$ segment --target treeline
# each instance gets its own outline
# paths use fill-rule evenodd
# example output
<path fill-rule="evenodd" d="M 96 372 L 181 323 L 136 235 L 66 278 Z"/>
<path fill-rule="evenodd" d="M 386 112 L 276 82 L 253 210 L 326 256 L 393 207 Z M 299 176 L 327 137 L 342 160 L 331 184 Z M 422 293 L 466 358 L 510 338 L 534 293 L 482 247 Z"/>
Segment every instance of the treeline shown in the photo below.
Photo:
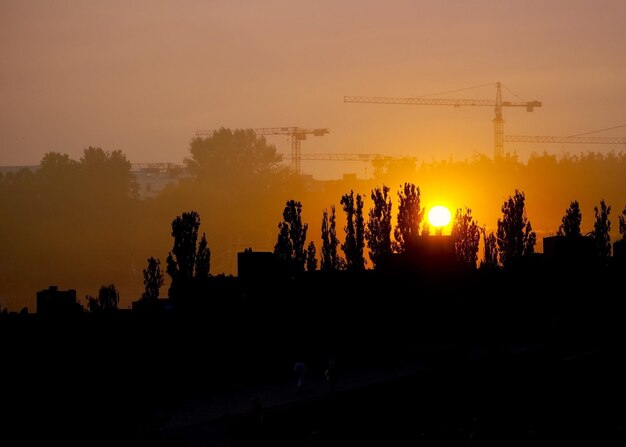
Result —
<path fill-rule="evenodd" d="M 212 254 L 211 273 L 237 274 L 236 254 L 246 249 L 273 251 L 280 231 L 278 226 L 286 203 L 293 199 L 301 204 L 301 219 L 308 224 L 307 245 L 315 243 L 319 269 L 324 261 L 322 233 L 324 219 L 329 219 L 332 207 L 337 207 L 336 226 L 340 243 L 345 243 L 342 232 L 348 223 L 341 201 L 351 191 L 363 200 L 362 209 L 364 220 L 376 205 L 372 196 L 388 188 L 387 196 L 391 204 L 392 225 L 396 225 L 400 199 L 398 194 L 406 184 L 420 186 L 424 208 L 441 201 L 453 211 L 471 209 L 473 221 L 488 234 L 496 232 L 497 221 L 502 215 L 502 204 L 517 191 L 525 193 L 527 215 L 532 222 L 539 252 L 543 235 L 556 234 L 566 208 L 576 199 L 582 212 L 581 231 L 585 234 L 593 230 L 595 219 L 594 208 L 600 206 L 601 200 L 619 214 L 626 201 L 626 155 L 591 153 L 558 157 L 546 154 L 532 156 L 527 164 L 519 163 L 513 154 L 495 162 L 482 155 L 470 161 L 447 161 L 417 164 L 414 160 L 385 160 L 375 166 L 375 177 L 368 179 L 349 178 L 322 182 L 291 175 L 282 163 L 275 147 L 250 130 L 222 128 L 207 138 L 194 138 L 190 143 L 190 157 L 184 161 L 193 179 L 169 186 L 156 198 L 140 200 L 128 160 L 120 151 L 109 152 L 99 148 L 87 148 L 80 160 L 72 160 L 66 154 L 52 153 L 44 155 L 38 172 L 23 171 L 0 176 L 0 207 L 3 211 L 0 227 L 4 242 L 0 251 L 0 306 L 17 310 L 27 305 L 33 311 L 35 292 L 51 285 L 76 289 L 80 298 L 95 294 L 103 284 L 115 284 L 120 294 L 120 307 L 126 307 L 144 293 L 142 272 L 149 258 L 165 260 L 172 247 L 171 223 L 176 216 L 193 209 L 202 217 L 202 230 Z M 613 241 L 619 238 L 619 226 L 614 223 L 608 233 Z M 366 251 L 367 269 L 375 263 Z"/>

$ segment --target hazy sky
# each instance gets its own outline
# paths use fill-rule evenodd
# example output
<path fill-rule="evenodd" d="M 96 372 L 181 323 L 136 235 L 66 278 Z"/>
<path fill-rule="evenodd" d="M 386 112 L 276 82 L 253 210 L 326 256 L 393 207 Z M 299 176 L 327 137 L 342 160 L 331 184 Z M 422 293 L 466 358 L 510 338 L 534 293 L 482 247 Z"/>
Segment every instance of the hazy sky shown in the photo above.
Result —
<path fill-rule="evenodd" d="M 378 153 L 413 156 L 428 161 L 446 158 L 463 159 L 478 153 L 493 154 L 493 110 L 489 107 L 410 106 L 343 103 L 344 95 L 409 97 L 502 82 L 504 100 L 541 100 L 544 106 L 531 113 L 519 108 L 504 108 L 505 134 L 566 136 L 626 124 L 626 2 L 622 0 L 380 1 L 355 0 L 173 1 L 0 0 L 0 165 L 37 164 L 46 152 L 59 151 L 78 159 L 86 146 L 99 146 L 107 150 L 121 149 L 132 162 L 183 162 L 190 140 L 199 129 L 295 126 L 306 128 L 327 127 L 331 133 L 302 142 L 302 153 Z M 302 170 L 319 178 L 332 177 L 337 171 L 363 173 L 364 165 L 303 161 Z M 494 84 L 475 89 L 453 92 L 438 97 L 496 99 Z M 582 151 L 587 147 L 543 144 L 539 147 L 519 146 L 518 153 L 523 160 L 532 149 L 557 153 Z M 282 153 L 290 150 L 286 136 L 267 137 Z M 597 136 L 626 136 L 626 126 Z M 608 152 L 607 145 L 588 148 Z"/>

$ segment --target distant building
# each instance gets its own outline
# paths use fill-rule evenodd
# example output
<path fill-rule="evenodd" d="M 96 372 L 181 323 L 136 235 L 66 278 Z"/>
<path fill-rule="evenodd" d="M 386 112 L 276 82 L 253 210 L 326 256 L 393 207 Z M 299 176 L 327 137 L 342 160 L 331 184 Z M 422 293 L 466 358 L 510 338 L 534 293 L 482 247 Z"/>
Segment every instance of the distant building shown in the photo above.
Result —
<path fill-rule="evenodd" d="M 131 172 L 137 181 L 139 197 L 143 199 L 148 198 L 155 197 L 170 184 L 177 184 L 181 181 L 190 178 L 188 171 L 184 166 L 172 163 L 131 163 Z M 40 165 L 29 165 L 27 166 L 0 166 L 0 174 L 16 173 L 23 169 L 27 169 L 34 173 L 40 169 Z"/>
<path fill-rule="evenodd" d="M 24 165 L 22 166 L 0 166 L 0 174 L 6 175 L 7 174 L 14 174 L 24 169 L 28 170 L 32 172 L 36 172 L 39 168 L 41 166 L 37 165 Z"/>
<path fill-rule="evenodd" d="M 153 301 L 142 299 L 136 300 L 131 303 L 131 308 L 133 312 L 148 313 L 155 313 L 171 312 L 173 308 L 172 301 L 168 298 L 159 298 Z"/>
<path fill-rule="evenodd" d="M 247 249 L 237 254 L 237 276 L 243 280 L 259 280 L 277 277 L 287 272 L 285 265 L 273 252 L 263 251 L 253 252 L 252 249 Z"/>
<path fill-rule="evenodd" d="M 447 273 L 459 270 L 461 266 L 457 260 L 455 254 L 453 237 L 446 235 L 422 235 L 407 243 L 406 252 L 399 254 L 394 254 L 383 264 L 379 267 L 383 270 L 395 271 L 401 273 L 419 272 L 427 274 L 432 273 Z"/>
<path fill-rule="evenodd" d="M 546 264 L 555 267 L 579 267 L 584 268 L 589 266 L 596 261 L 596 255 L 593 237 L 585 236 L 574 237 L 558 236 L 543 237 L 543 251 Z"/>
<path fill-rule="evenodd" d="M 452 236 L 446 235 L 425 235 L 416 237 L 415 240 L 411 241 L 407 244 L 407 251 L 410 261 L 418 268 L 423 271 L 442 272 L 454 270 L 459 267 L 455 254 L 454 243 Z"/>
<path fill-rule="evenodd" d="M 190 177 L 187 170 L 183 166 L 172 163 L 133 163 L 131 166 L 131 172 L 134 176 L 138 185 L 138 190 L 140 198 L 147 198 L 156 197 L 164 188 L 170 184 L 177 184 L 181 181 Z"/>
<path fill-rule="evenodd" d="M 80 314 L 83 312 L 83 308 L 77 300 L 75 290 L 71 289 L 64 291 L 58 290 L 58 286 L 49 286 L 49 288 L 37 292 L 36 297 L 36 303 L 37 307 L 36 312 L 39 315 L 43 315 L 48 316 L 52 315 L 57 316 L 68 316 Z"/>

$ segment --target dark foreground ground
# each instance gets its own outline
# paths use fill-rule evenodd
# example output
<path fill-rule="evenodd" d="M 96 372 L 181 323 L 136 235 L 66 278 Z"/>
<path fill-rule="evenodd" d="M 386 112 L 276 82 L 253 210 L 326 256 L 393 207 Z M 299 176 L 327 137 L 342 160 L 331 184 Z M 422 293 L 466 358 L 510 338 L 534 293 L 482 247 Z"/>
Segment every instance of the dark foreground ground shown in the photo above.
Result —
<path fill-rule="evenodd" d="M 476 346 L 462 344 L 385 359 L 379 356 L 371 364 L 354 362 L 340 371 L 336 390 L 330 391 L 322 378 L 322 364 L 312 363 L 305 390 L 297 390 L 293 376 L 286 374 L 273 381 L 263 377 L 259 381 L 220 389 L 217 398 L 216 389 L 190 387 L 184 394 L 172 394 L 161 371 L 150 371 L 151 375 L 163 378 L 162 382 L 152 380 L 149 390 L 132 386 L 132 380 L 142 381 L 140 376 L 121 381 L 125 365 L 102 370 L 76 368 L 74 376 L 61 378 L 54 372 L 58 366 L 51 362 L 30 374 L 41 379 L 40 383 L 28 386 L 17 378 L 3 382 L 1 432 L 3 446 L 26 445 L 244 446 L 371 445 L 477 446 L 554 445 L 626 445 L 626 371 L 623 345 L 616 343 L 574 346 L 514 344 L 495 353 Z M 250 400 L 257 392 L 261 409 L 255 412 Z"/>
<path fill-rule="evenodd" d="M 42 316 L 8 316 L 0 320 L 0 340 L 3 344 L 0 369 L 0 445 L 159 446 L 191 446 L 420 445 L 427 446 L 626 445 L 626 386 L 623 275 L 566 271 L 556 280 L 550 270 L 538 281 L 531 281 L 525 273 L 490 276 L 434 277 L 354 275 L 333 284 L 314 275 L 245 294 L 219 290 L 197 310 L 170 314 L 139 314 L 124 312 L 68 318 L 46 318 Z M 334 393 L 329 391 L 321 377 L 330 355 L 337 358 L 340 376 Z M 294 361 L 305 360 L 310 371 L 306 390 L 297 392 L 293 375 Z M 258 393 L 261 409 L 254 412 L 250 399 Z"/>
<path fill-rule="evenodd" d="M 290 446 L 326 445 L 331 446 L 366 445 L 483 446 L 570 445 L 626 445 L 626 411 L 623 404 L 626 397 L 625 369 L 622 365 L 623 350 L 613 347 L 554 358 L 542 349 L 516 354 L 505 361 L 496 363 L 446 363 L 445 359 L 406 376 L 352 388 L 339 386 L 333 393 L 326 390 L 255 411 L 251 406 L 239 413 L 166 429 L 144 432 L 131 437 L 134 445 L 175 446 L 236 446 L 257 445 Z M 352 377 L 343 377 L 344 385 Z"/>

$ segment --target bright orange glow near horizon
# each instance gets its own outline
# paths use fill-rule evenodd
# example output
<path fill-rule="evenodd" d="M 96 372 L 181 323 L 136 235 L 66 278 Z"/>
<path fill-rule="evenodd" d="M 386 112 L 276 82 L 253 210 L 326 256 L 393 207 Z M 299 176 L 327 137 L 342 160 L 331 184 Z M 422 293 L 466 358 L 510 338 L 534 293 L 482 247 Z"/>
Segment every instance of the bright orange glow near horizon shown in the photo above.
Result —
<path fill-rule="evenodd" d="M 236 274 L 238 250 L 272 251 L 285 202 L 294 198 L 303 204 L 303 222 L 309 225 L 307 240 L 320 248 L 322 212 L 336 205 L 337 237 L 343 243 L 345 218 L 339 199 L 350 190 L 364 195 L 364 219 L 372 203 L 370 191 L 388 185 L 395 226 L 402 187 L 407 181 L 421 188 L 420 206 L 426 210 L 419 225 L 435 234 L 450 233 L 451 222 L 437 228 L 425 214 L 438 204 L 447 207 L 453 220 L 457 210 L 471 208 L 473 220 L 489 234 L 496 231 L 503 204 L 517 188 L 525 193 L 527 216 L 537 234 L 537 251 L 542 252 L 542 238 L 556 233 L 569 202 L 578 200 L 582 213 L 581 232 L 594 229 L 594 208 L 603 197 L 612 208 L 612 242 L 620 238 L 618 215 L 626 204 L 626 157 L 623 144 L 539 144 L 503 139 L 504 158 L 496 160 L 494 146 L 496 127 L 507 136 L 576 136 L 626 139 L 626 60 L 621 56 L 626 38 L 626 3 L 622 0 L 580 1 L 454 0 L 447 2 L 320 0 L 312 4 L 282 0 L 258 2 L 208 1 L 177 2 L 138 0 L 131 2 L 87 2 L 80 0 L 4 0 L 0 2 L 0 50 L 4 59 L 0 76 L 0 187 L 0 205 L 4 212 L 0 233 L 9 235 L 0 254 L 0 310 L 34 306 L 34 291 L 55 284 L 61 289 L 76 289 L 79 296 L 94 295 L 102 284 L 116 283 L 124 308 L 143 293 L 142 271 L 149 256 L 165 261 L 172 246 L 170 222 L 184 210 L 198 211 L 211 253 L 211 274 Z M 195 185 L 182 169 L 197 131 L 223 128 L 232 130 L 270 128 L 328 129 L 328 133 L 295 141 L 283 133 L 262 136 L 283 156 L 283 167 L 290 167 L 292 154 L 301 154 L 301 178 L 291 179 L 281 173 L 258 187 L 255 179 L 238 174 L 257 152 L 241 152 L 231 164 L 233 175 Z M 109 203 L 113 180 L 97 185 L 103 202 L 92 209 L 94 190 L 80 186 L 90 177 L 15 175 L 15 168 L 39 165 L 46 154 L 57 153 L 51 168 L 65 155 L 78 165 L 87 147 L 120 152 L 133 164 L 173 163 L 172 173 L 135 170 L 141 198 L 137 203 Z M 394 98 L 400 102 L 344 102 L 345 97 Z M 502 121 L 496 121 L 494 102 L 501 91 Z M 519 104 L 536 100 L 543 104 L 531 112 Z M 86 253 L 98 253 L 85 262 Z"/>
<path fill-rule="evenodd" d="M 442 205 L 436 205 L 431 208 L 428 213 L 428 220 L 431 226 L 435 228 L 438 233 L 451 222 L 451 214 L 450 210 L 446 207 Z"/>

